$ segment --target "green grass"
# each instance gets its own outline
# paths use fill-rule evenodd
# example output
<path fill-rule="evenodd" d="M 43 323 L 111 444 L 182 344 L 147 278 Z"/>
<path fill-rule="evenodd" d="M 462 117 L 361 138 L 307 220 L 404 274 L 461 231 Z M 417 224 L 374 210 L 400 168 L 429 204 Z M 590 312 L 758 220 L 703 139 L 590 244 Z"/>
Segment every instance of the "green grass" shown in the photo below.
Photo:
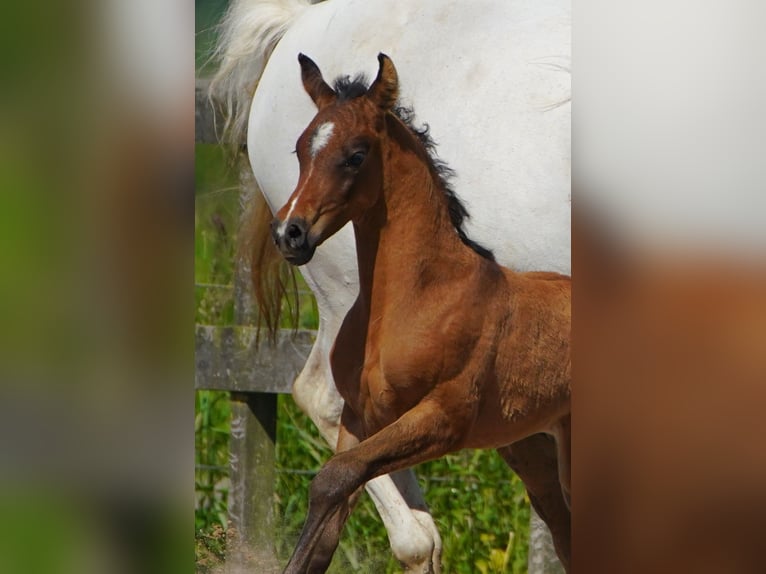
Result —
<path fill-rule="evenodd" d="M 235 249 L 239 215 L 239 200 L 236 174 L 226 166 L 222 149 L 217 146 L 198 144 L 195 148 L 195 292 L 196 312 L 195 319 L 197 324 L 230 325 L 234 324 L 234 293 L 233 288 L 235 265 Z"/>
<path fill-rule="evenodd" d="M 528 538 L 529 504 L 522 484 L 494 451 L 463 451 L 417 467 L 416 472 L 444 542 L 443 572 L 465 574 L 505 572 L 518 573 L 526 572 Z M 236 171 L 227 169 L 220 149 L 215 146 L 196 145 L 195 274 L 196 290 L 196 323 L 229 326 L 235 322 L 233 290 L 236 234 L 239 213 L 239 201 Z M 195 403 L 195 458 L 196 466 L 195 549 L 198 571 L 214 569 L 225 556 L 226 509 L 228 490 L 228 454 L 230 410 L 227 392 L 197 391 Z M 299 410 L 290 396 L 280 396 L 278 400 L 277 457 L 277 480 L 275 498 L 276 547 L 281 560 L 286 563 L 306 516 L 310 480 L 331 453 L 308 418 Z M 330 571 L 336 574 L 352 572 L 379 573 L 399 572 L 400 568 L 391 554 L 385 531 L 369 497 L 365 493 L 348 521 Z M 317 328 L 316 305 L 309 296 L 302 296 L 300 327 Z"/>

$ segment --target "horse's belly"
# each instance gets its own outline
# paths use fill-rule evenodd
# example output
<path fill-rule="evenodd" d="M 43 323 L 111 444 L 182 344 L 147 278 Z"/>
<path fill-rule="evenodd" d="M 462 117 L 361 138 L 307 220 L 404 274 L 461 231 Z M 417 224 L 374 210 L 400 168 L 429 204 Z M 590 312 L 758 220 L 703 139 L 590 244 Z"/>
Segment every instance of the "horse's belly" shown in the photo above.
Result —
<path fill-rule="evenodd" d="M 558 404 L 546 409 L 535 410 L 531 409 L 527 412 L 534 412 L 534 416 L 510 416 L 501 408 L 484 408 L 467 435 L 465 441 L 460 447 L 465 448 L 496 448 L 516 442 L 534 434 L 541 433 L 552 434 L 555 425 L 569 410 L 568 405 Z"/>

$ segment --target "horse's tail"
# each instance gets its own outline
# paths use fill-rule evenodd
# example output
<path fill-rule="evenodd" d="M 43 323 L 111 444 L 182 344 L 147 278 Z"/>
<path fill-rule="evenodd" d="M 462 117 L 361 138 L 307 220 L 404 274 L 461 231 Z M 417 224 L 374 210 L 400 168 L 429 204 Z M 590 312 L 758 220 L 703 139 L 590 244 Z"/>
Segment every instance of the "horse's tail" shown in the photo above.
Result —
<path fill-rule="evenodd" d="M 217 69 L 211 79 L 209 93 L 211 100 L 221 106 L 224 122 L 220 134 L 222 140 L 237 145 L 243 142 L 249 113 L 250 105 L 255 89 L 272 51 L 295 19 L 312 4 L 311 0 L 233 0 L 218 27 L 218 39 L 211 58 Z"/>
<path fill-rule="evenodd" d="M 267 328 L 269 339 L 273 342 L 280 324 L 284 302 L 290 324 L 297 328 L 299 315 L 299 298 L 294 268 L 285 262 L 271 238 L 270 226 L 273 216 L 264 196 L 254 178 L 247 161 L 241 168 L 241 177 L 243 212 L 238 236 L 237 255 L 240 265 L 244 265 L 251 277 L 253 294 L 259 311 L 258 318 L 258 326 Z"/>
<path fill-rule="evenodd" d="M 244 142 L 251 102 L 258 83 L 272 51 L 294 20 L 314 2 L 310 0 L 233 0 L 218 27 L 218 39 L 211 57 L 212 63 L 218 67 L 211 79 L 208 95 L 213 105 L 220 107 L 223 125 L 218 127 L 218 135 L 238 160 Z M 283 301 L 287 302 L 291 323 L 297 326 L 298 298 L 294 272 L 277 251 L 270 238 L 271 212 L 250 170 L 249 164 L 241 166 L 242 174 L 241 180 L 243 203 L 243 212 L 237 248 L 238 260 L 249 267 L 256 302 L 259 309 L 259 324 L 267 327 L 272 341 L 279 326 Z"/>

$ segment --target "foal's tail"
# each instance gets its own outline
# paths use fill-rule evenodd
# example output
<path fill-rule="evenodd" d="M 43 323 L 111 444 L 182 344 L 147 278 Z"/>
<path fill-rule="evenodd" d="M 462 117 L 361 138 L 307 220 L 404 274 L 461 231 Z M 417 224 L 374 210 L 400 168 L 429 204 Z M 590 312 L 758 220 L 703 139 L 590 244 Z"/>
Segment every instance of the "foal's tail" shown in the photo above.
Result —
<path fill-rule="evenodd" d="M 212 62 L 217 65 L 217 70 L 211 79 L 209 96 L 222 107 L 224 122 L 220 134 L 223 140 L 237 144 L 243 142 L 252 98 L 256 87 L 272 51 L 295 19 L 299 16 L 312 4 L 311 0 L 233 0 L 219 25 L 217 42 L 211 57 Z"/>

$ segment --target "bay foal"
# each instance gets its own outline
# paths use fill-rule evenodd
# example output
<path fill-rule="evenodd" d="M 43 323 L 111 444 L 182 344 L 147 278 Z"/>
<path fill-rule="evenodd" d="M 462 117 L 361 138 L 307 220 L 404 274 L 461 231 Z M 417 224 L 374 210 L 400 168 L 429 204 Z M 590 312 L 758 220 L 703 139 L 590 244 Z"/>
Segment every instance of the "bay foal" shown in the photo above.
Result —
<path fill-rule="evenodd" d="M 497 448 L 511 465 L 514 461 L 511 444 L 542 432 L 556 437 L 559 486 L 568 505 L 570 485 L 570 278 L 550 272 L 517 273 L 496 264 L 490 252 L 468 240 L 461 226 L 467 212 L 446 183 L 444 166 L 430 156 L 428 139 L 407 124 L 407 115 L 397 108 L 398 78 L 392 61 L 381 53 L 378 75 L 368 90 L 361 81 L 336 84 L 336 91 L 325 83 L 317 66 L 307 56 L 299 56 L 304 87 L 319 111 L 296 144 L 301 176 L 294 193 L 272 222 L 273 237 L 284 257 L 296 266 L 309 262 L 317 246 L 351 220 L 354 226 L 361 289 L 341 328 L 330 360 L 335 383 L 345 402 L 336 454 L 323 467 L 311 484 L 309 516 L 285 573 L 325 572 L 356 494 L 368 480 L 464 448 Z"/>

